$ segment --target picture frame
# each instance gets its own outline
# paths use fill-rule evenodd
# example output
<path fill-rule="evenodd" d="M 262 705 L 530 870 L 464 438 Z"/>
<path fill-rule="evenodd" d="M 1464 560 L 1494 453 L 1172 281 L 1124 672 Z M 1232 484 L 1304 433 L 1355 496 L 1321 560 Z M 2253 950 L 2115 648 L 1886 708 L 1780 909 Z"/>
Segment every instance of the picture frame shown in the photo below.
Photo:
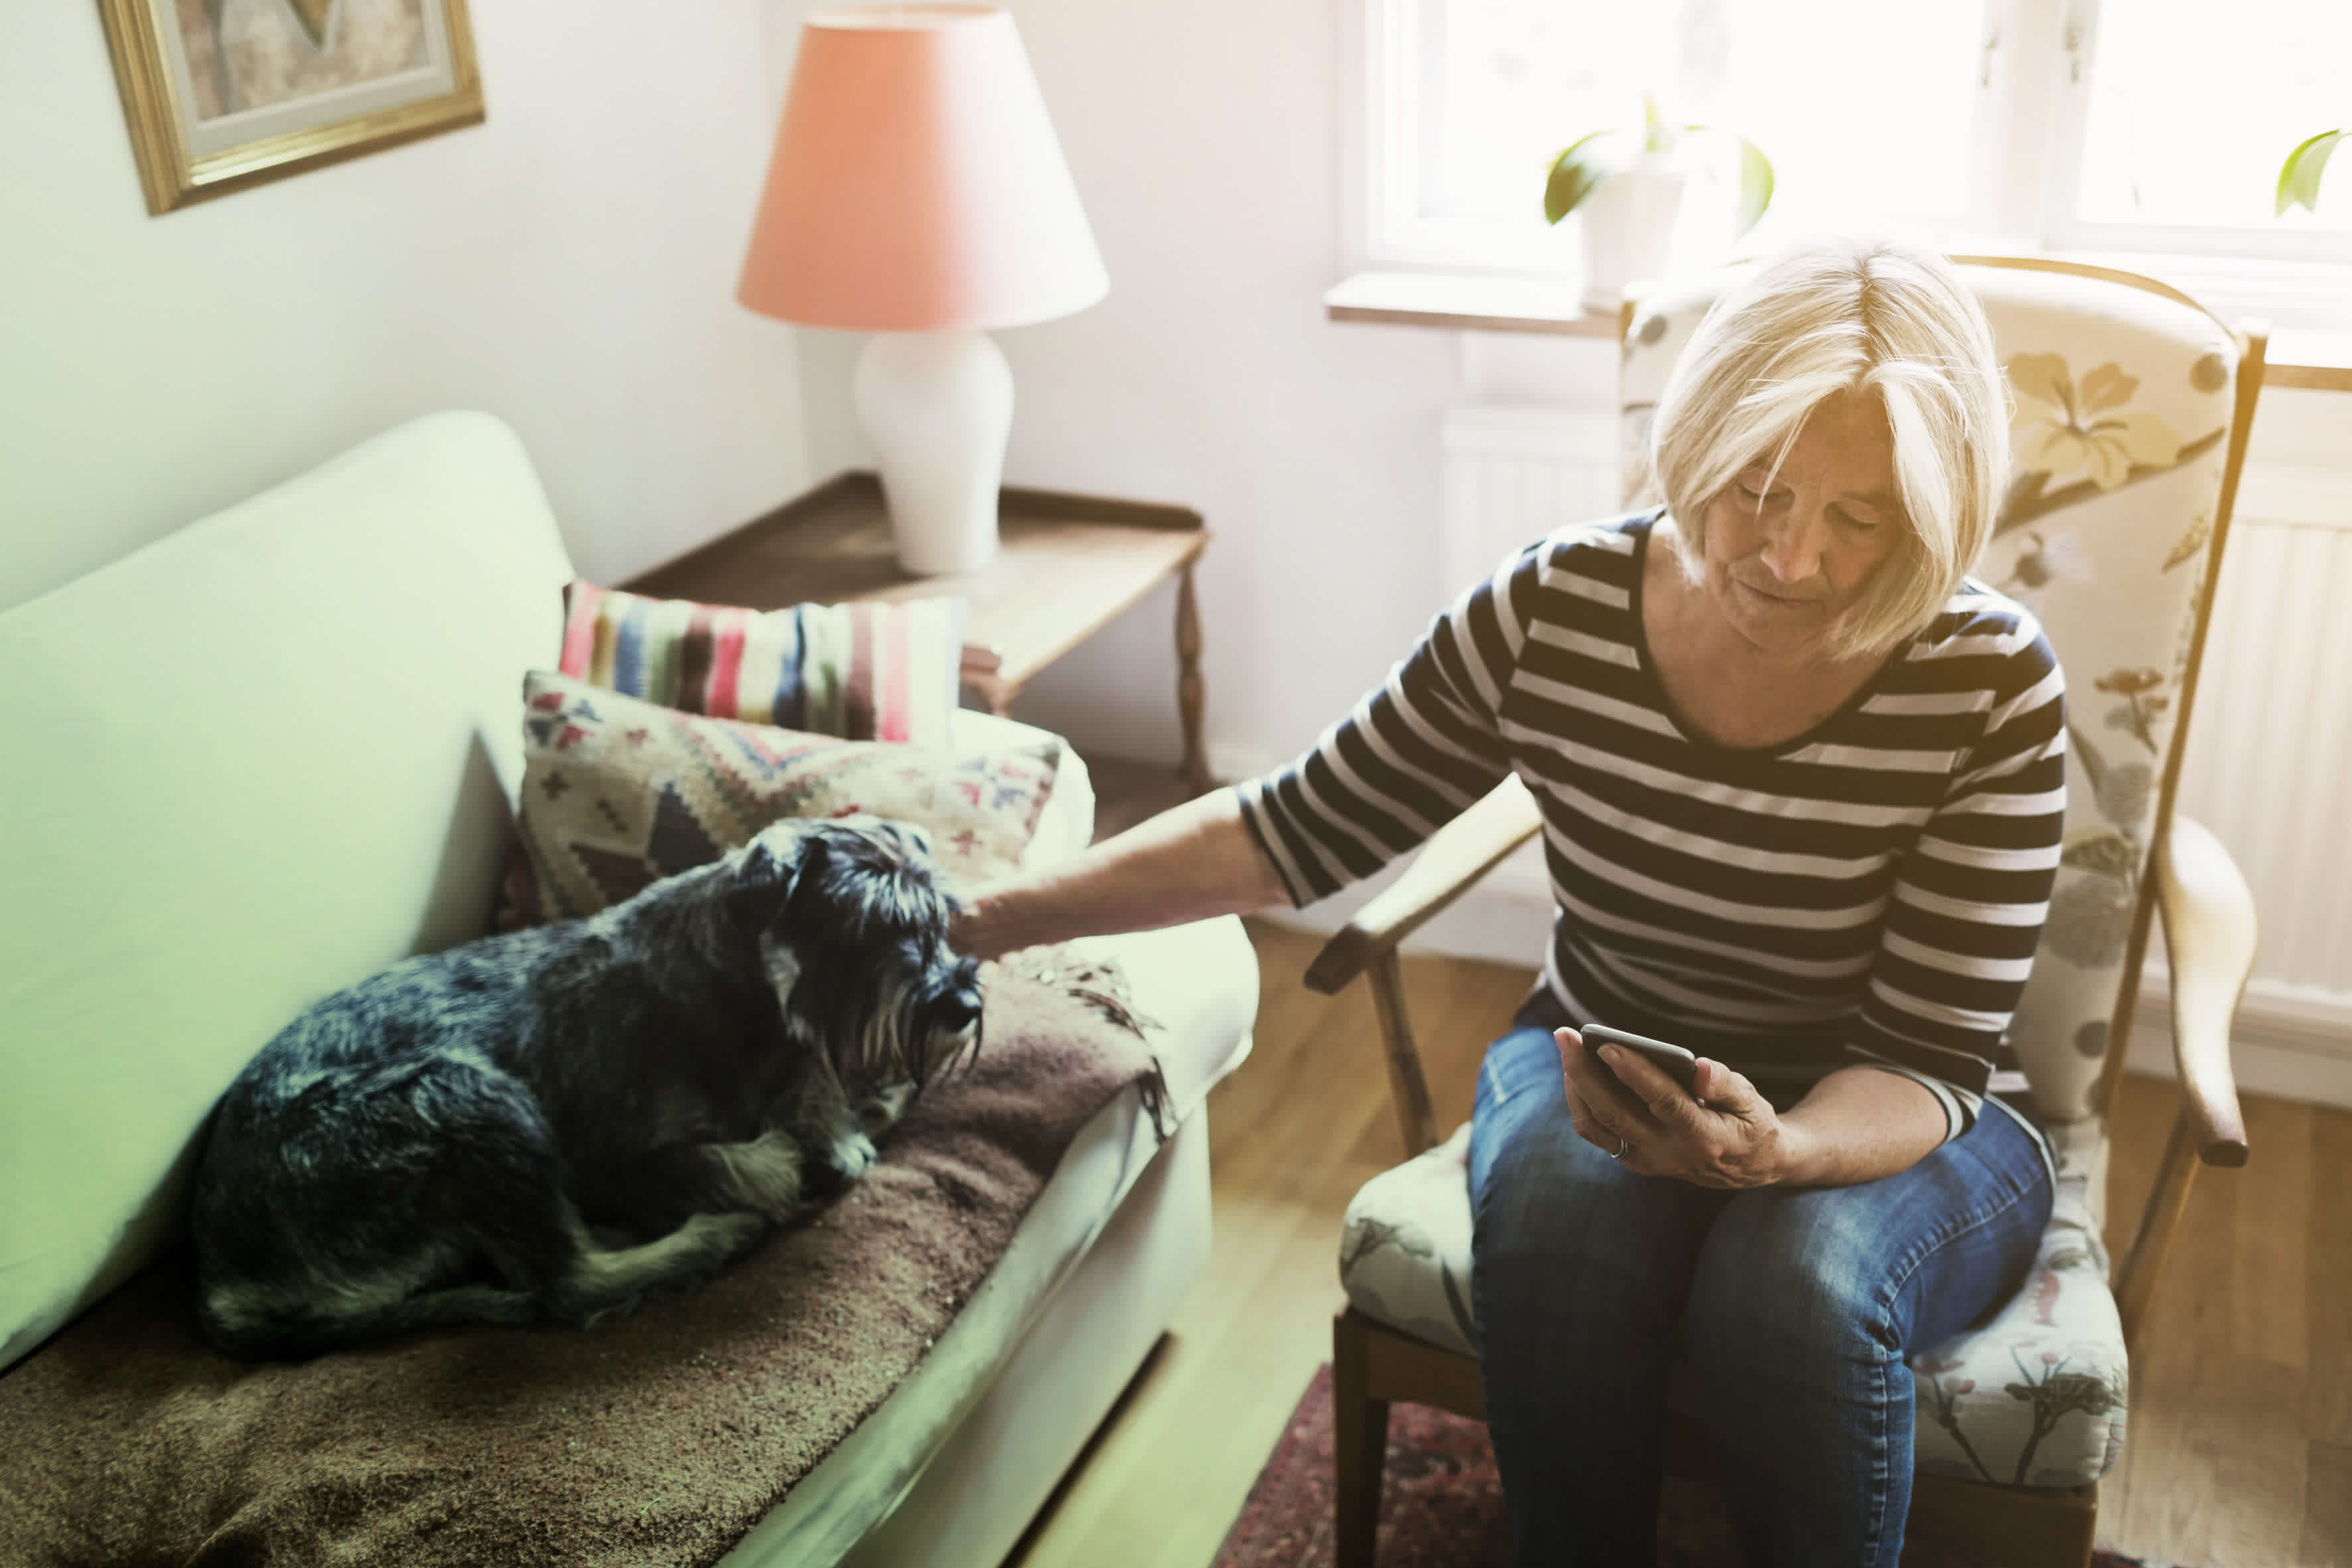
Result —
<path fill-rule="evenodd" d="M 99 0 L 150 215 L 158 216 L 202 200 L 482 121 L 486 112 L 465 0 Z"/>

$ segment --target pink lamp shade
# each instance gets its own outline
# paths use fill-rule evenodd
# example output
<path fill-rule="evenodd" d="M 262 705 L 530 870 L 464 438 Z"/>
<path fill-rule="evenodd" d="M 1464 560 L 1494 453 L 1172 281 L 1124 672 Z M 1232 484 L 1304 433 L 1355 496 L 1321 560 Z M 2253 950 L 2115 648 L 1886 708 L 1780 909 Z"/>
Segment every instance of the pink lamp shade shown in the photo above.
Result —
<path fill-rule="evenodd" d="M 1108 292 L 1108 277 L 1011 15 L 980 6 L 923 5 L 824 12 L 806 20 L 739 289 L 739 300 L 755 311 L 807 325 L 876 331 L 985 330 L 1043 321 L 1085 309 Z"/>

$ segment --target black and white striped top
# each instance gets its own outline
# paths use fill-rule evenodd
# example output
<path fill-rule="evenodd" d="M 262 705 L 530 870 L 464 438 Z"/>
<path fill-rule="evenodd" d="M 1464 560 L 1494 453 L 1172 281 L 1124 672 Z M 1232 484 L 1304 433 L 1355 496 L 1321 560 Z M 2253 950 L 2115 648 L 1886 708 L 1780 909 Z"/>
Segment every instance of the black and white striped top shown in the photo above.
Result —
<path fill-rule="evenodd" d="M 1678 724 L 1645 649 L 1639 601 L 1653 512 L 1557 532 L 1519 552 L 1448 608 L 1391 677 L 1291 766 L 1238 787 L 1245 819 L 1302 905 L 1374 873 L 1515 772 L 1540 805 L 1557 917 L 1544 979 L 1572 1017 L 1673 1040 L 1746 1071 L 1768 1090 L 1858 1060 L 1905 1073 L 1937 1094 L 1952 1137 L 1971 1123 L 2032 959 L 2060 858 L 2065 740 L 2063 676 L 2032 614 L 1974 579 L 1836 713 L 1791 742 L 1748 750 L 1695 740 Z"/>

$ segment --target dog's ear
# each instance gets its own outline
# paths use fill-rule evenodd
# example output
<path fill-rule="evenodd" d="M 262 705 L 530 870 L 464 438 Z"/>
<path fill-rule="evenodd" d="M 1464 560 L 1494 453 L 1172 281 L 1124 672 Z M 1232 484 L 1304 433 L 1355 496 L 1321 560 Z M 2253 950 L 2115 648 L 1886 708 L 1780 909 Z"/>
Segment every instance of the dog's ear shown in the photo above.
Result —
<path fill-rule="evenodd" d="M 767 834 L 753 839 L 736 866 L 733 882 L 725 898 L 733 922 L 747 934 L 757 934 L 774 926 L 798 887 L 822 871 L 825 851 L 821 836 L 803 835 L 779 845 Z"/>
<path fill-rule="evenodd" d="M 929 832 L 920 825 L 901 820 L 889 819 L 877 821 L 871 831 L 890 844 L 904 857 L 926 858 L 933 855 L 933 847 Z"/>
<path fill-rule="evenodd" d="M 860 812 L 847 816 L 831 819 L 829 826 L 842 830 L 853 830 L 870 842 L 885 847 L 902 858 L 929 858 L 934 851 L 929 830 L 917 823 Z"/>

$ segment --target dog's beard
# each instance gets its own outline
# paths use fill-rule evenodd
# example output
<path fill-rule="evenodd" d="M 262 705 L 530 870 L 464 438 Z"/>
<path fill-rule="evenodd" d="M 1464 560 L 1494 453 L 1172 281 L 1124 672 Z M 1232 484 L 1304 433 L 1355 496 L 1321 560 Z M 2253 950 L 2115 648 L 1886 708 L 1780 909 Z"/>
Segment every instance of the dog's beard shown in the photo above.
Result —
<path fill-rule="evenodd" d="M 814 1145 L 832 1148 L 834 1167 L 854 1176 L 875 1157 L 872 1145 L 899 1123 L 926 1087 L 979 1049 L 981 1028 L 970 969 L 953 962 L 920 974 L 889 971 L 853 978 L 823 959 L 808 963 L 792 946 L 772 936 L 762 941 L 762 964 L 782 1006 L 786 1035 L 810 1068 L 771 1116 L 797 1128 Z"/>
<path fill-rule="evenodd" d="M 883 982 L 849 1054 L 849 1058 L 837 1064 L 845 1081 L 876 1085 L 908 1083 L 919 1090 L 977 1051 L 982 1038 L 979 1016 L 959 1028 L 937 1024 L 934 1010 L 940 987 L 898 975 Z"/>

